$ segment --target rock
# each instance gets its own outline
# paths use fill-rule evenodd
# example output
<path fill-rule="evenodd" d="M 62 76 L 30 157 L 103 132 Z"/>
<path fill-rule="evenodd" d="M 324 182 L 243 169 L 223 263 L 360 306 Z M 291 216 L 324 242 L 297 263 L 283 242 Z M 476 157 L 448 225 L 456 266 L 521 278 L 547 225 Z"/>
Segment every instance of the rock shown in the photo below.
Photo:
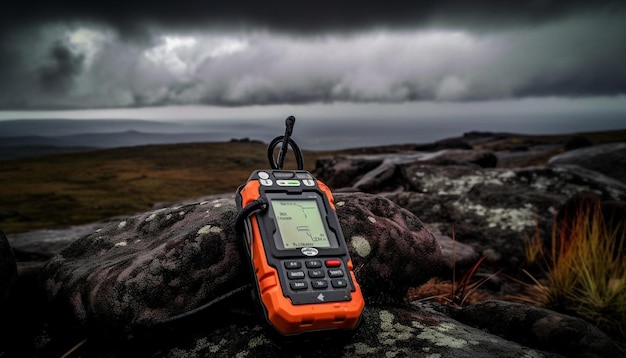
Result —
<path fill-rule="evenodd" d="M 555 155 L 562 152 L 562 146 L 554 144 L 540 144 L 532 145 L 522 144 L 509 150 L 494 151 L 498 161 L 497 167 L 504 168 L 517 168 L 543 166 L 547 163 L 547 161 Z"/>
<path fill-rule="evenodd" d="M 160 323 L 236 292 L 252 282 L 240 255 L 241 251 L 232 228 L 236 212 L 232 195 L 199 202 L 152 211 L 112 223 L 78 240 L 50 260 L 45 270 L 47 292 L 55 310 L 63 320 L 72 319 L 78 326 L 104 326 L 119 329 L 123 332 Z M 421 284 L 437 273 L 441 265 L 441 254 L 434 238 L 417 217 L 386 199 L 362 193 L 336 195 L 337 212 L 353 259 L 356 275 L 367 301 L 401 302 L 407 289 Z"/>
<path fill-rule="evenodd" d="M 593 191 L 605 201 L 623 201 L 626 197 L 626 185 L 598 173 L 576 167 L 505 169 L 484 169 L 461 166 L 437 166 L 409 165 L 401 169 L 404 185 L 411 190 L 380 194 L 412 212 L 425 222 L 446 224 L 455 228 L 457 241 L 471 246 L 482 255 L 488 254 L 490 262 L 510 268 L 517 268 L 524 260 L 524 244 L 526 239 L 535 235 L 538 229 L 542 237 L 550 237 L 553 217 L 559 207 L 572 195 L 585 191 Z"/>
<path fill-rule="evenodd" d="M 4 312 L 7 308 L 6 304 L 8 303 L 12 289 L 17 279 L 17 270 L 16 261 L 8 241 L 3 231 L 0 229 L 0 312 Z"/>
<path fill-rule="evenodd" d="M 548 165 L 552 166 L 575 165 L 601 173 L 626 183 L 626 143 L 612 143 L 607 144 L 583 148 L 569 151 L 556 156 L 549 160 Z"/>
<path fill-rule="evenodd" d="M 471 150 L 474 148 L 463 138 L 450 138 L 437 141 L 433 143 L 423 144 L 415 146 L 414 151 L 438 151 L 448 149 L 454 149 Z"/>
<path fill-rule="evenodd" d="M 470 266 L 476 263 L 479 259 L 479 255 L 473 247 L 457 241 L 455 239 L 441 233 L 438 224 L 431 224 L 426 226 L 436 239 L 441 249 L 443 260 L 446 266 L 449 270 L 453 270 Z"/>
<path fill-rule="evenodd" d="M 564 150 L 567 151 L 593 146 L 593 144 L 588 138 L 580 136 L 574 136 L 566 141 L 564 145 Z"/>
<path fill-rule="evenodd" d="M 457 314 L 437 304 L 417 304 L 401 306 L 369 306 L 365 309 L 362 324 L 353 335 L 332 340 L 325 340 L 289 344 L 272 338 L 258 321 L 253 319 L 237 320 L 216 327 L 210 324 L 199 324 L 193 329 L 179 327 L 177 332 L 183 331 L 182 339 L 174 339 L 171 333 L 147 338 L 124 346 L 123 353 L 151 357 L 247 357 L 270 358 L 295 357 L 436 357 L 447 358 L 478 357 L 602 357 L 609 356 L 618 358 L 623 357 L 613 346 L 607 337 L 583 322 L 572 318 L 552 313 L 533 313 L 532 307 L 527 314 L 512 315 L 516 307 L 498 310 L 499 306 L 485 305 L 470 306 L 466 314 L 461 310 Z M 83 349 L 84 356 L 100 358 L 117 356 L 120 352 L 119 344 L 95 342 Z M 469 321 L 483 319 L 497 321 L 500 313 L 508 315 L 490 327 L 474 327 L 450 315 L 455 315 Z M 559 343 L 569 342 L 578 332 L 582 342 L 573 343 L 574 352 L 569 346 L 547 345 L 549 338 Z M 598 355 L 609 351 L 610 355 Z M 491 329 L 498 326 L 501 330 Z"/>
<path fill-rule="evenodd" d="M 331 188 L 340 188 L 349 187 L 364 174 L 367 173 L 381 165 L 384 159 L 374 155 L 362 156 L 355 157 L 351 156 L 325 157 L 318 158 L 316 162 L 316 168 L 314 174 L 317 178 L 322 180 L 327 185 Z"/>
<path fill-rule="evenodd" d="M 551 352 L 569 357 L 615 357 L 622 356 L 613 342 L 607 335 L 594 326 L 583 320 L 544 309 L 521 304 L 501 301 L 488 301 L 471 305 L 458 310 L 452 314 L 453 317 L 467 325 L 484 330 L 489 333 L 497 335 L 505 339 L 512 340 L 522 345 L 547 352 Z"/>
<path fill-rule="evenodd" d="M 111 223 L 76 241 L 58 255 L 52 258 L 45 269 L 46 287 L 49 297 L 59 314 L 67 320 L 72 318 L 78 325 L 93 324 L 102 324 L 127 330 L 134 326 L 148 325 L 195 308 L 230 292 L 248 283 L 245 267 L 239 256 L 239 248 L 232 227 L 236 213 L 233 200 L 229 198 L 217 198 L 213 200 L 156 210 Z"/>
<path fill-rule="evenodd" d="M 401 302 L 408 288 L 420 285 L 438 273 L 443 263 L 440 248 L 437 242 L 418 217 L 388 200 L 378 196 L 361 193 L 342 194 L 338 192 L 335 196 L 337 212 L 355 269 L 355 273 L 368 302 L 377 300 Z"/>
<path fill-rule="evenodd" d="M 8 239 L 14 249 L 15 255 L 19 261 L 46 261 L 60 252 L 76 240 L 104 226 L 107 222 L 100 222 L 90 224 L 74 226 L 60 229 L 48 229 L 8 235 Z"/>
<path fill-rule="evenodd" d="M 404 184 L 401 172 L 402 168 L 412 165 L 463 165 L 483 167 L 495 167 L 497 163 L 497 157 L 492 152 L 467 150 L 441 150 L 433 153 L 421 152 L 413 152 L 371 155 L 356 155 L 333 158 L 320 158 L 316 163 L 315 176 L 334 189 L 345 187 L 374 193 L 393 190 L 400 187 Z"/>

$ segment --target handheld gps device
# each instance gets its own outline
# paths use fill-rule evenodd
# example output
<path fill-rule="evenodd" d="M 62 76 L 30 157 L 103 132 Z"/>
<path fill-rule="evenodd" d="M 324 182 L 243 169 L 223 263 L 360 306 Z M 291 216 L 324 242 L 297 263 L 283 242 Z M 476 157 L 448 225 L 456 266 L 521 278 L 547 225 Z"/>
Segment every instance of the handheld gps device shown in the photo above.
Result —
<path fill-rule="evenodd" d="M 286 121 L 287 129 L 284 136 L 277 137 L 268 147 L 268 156 L 272 169 L 254 171 L 245 184 L 238 188 L 236 195 L 236 204 L 238 211 L 237 223 L 242 233 L 246 256 L 249 260 L 254 280 L 255 293 L 267 322 L 282 335 L 294 335 L 316 331 L 351 330 L 357 327 L 365 304 L 353 271 L 353 267 L 335 210 L 334 200 L 330 189 L 304 169 L 301 151 L 290 137 L 296 119 L 290 116 Z M 283 170 L 282 165 L 289 146 L 293 148 L 298 164 L 298 170 Z M 282 141 L 282 146 L 277 164 L 273 157 L 274 148 Z"/>

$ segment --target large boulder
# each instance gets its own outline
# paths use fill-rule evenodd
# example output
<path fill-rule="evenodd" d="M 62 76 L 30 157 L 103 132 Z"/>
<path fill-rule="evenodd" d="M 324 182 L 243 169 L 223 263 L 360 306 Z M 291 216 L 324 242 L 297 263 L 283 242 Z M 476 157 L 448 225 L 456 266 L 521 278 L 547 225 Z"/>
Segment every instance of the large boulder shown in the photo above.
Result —
<path fill-rule="evenodd" d="M 611 143 L 607 144 L 582 148 L 565 152 L 550 159 L 548 165 L 554 166 L 569 165 L 575 165 L 601 173 L 626 183 L 626 143 Z"/>
<path fill-rule="evenodd" d="M 384 154 L 354 155 L 334 157 L 322 157 L 317 160 L 315 173 L 317 177 L 325 182 L 330 187 L 336 189 L 348 187 L 354 189 L 370 192 L 381 192 L 403 186 L 400 170 L 408 165 L 458 165 L 489 168 L 496 166 L 498 159 L 494 153 L 487 151 L 479 151 L 455 149 L 445 149 L 433 153 L 427 152 L 409 152 Z"/>
<path fill-rule="evenodd" d="M 61 319 L 72 319 L 77 325 L 117 327 L 125 331 L 162 322 L 228 296 L 241 290 L 251 282 L 233 228 L 236 211 L 233 198 L 229 195 L 157 210 L 130 217 L 109 224 L 78 240 L 50 260 L 45 270 L 46 286 L 49 297 Z M 418 286 L 437 273 L 442 261 L 440 249 L 435 239 L 417 217 L 386 199 L 365 193 L 336 195 L 337 212 L 353 259 L 356 275 L 367 301 L 401 302 L 408 288 Z"/>

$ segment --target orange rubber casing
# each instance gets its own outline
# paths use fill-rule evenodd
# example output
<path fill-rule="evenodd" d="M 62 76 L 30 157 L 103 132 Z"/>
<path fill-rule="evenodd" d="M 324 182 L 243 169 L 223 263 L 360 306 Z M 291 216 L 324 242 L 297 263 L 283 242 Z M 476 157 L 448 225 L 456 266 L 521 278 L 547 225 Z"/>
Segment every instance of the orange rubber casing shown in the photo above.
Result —
<path fill-rule="evenodd" d="M 294 305 L 289 298 L 284 296 L 276 268 L 269 265 L 256 216 L 255 214 L 249 218 L 253 236 L 250 249 L 252 262 L 258 290 L 258 295 L 265 311 L 267 321 L 283 335 L 292 335 L 312 331 L 318 331 L 338 329 L 349 330 L 355 328 L 359 322 L 365 304 L 361 291 L 354 274 L 352 261 L 348 257 L 347 266 L 354 288 L 350 301 L 304 304 Z M 242 208 L 260 197 L 260 186 L 258 181 L 250 180 L 240 192 L 242 199 Z M 329 202 L 333 211 L 335 210 L 334 200 L 329 188 L 321 182 L 317 181 L 318 187 L 323 191 Z M 344 246 L 347 252 L 346 242 L 339 243 Z"/>

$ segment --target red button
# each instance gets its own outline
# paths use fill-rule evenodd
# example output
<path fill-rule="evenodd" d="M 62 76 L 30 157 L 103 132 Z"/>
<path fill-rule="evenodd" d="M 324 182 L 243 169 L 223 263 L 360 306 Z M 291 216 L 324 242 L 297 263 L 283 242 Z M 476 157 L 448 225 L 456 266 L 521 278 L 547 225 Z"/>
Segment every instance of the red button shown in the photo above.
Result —
<path fill-rule="evenodd" d="M 339 267 L 341 265 L 341 261 L 339 260 L 326 260 L 325 263 L 326 266 L 329 267 Z"/>

